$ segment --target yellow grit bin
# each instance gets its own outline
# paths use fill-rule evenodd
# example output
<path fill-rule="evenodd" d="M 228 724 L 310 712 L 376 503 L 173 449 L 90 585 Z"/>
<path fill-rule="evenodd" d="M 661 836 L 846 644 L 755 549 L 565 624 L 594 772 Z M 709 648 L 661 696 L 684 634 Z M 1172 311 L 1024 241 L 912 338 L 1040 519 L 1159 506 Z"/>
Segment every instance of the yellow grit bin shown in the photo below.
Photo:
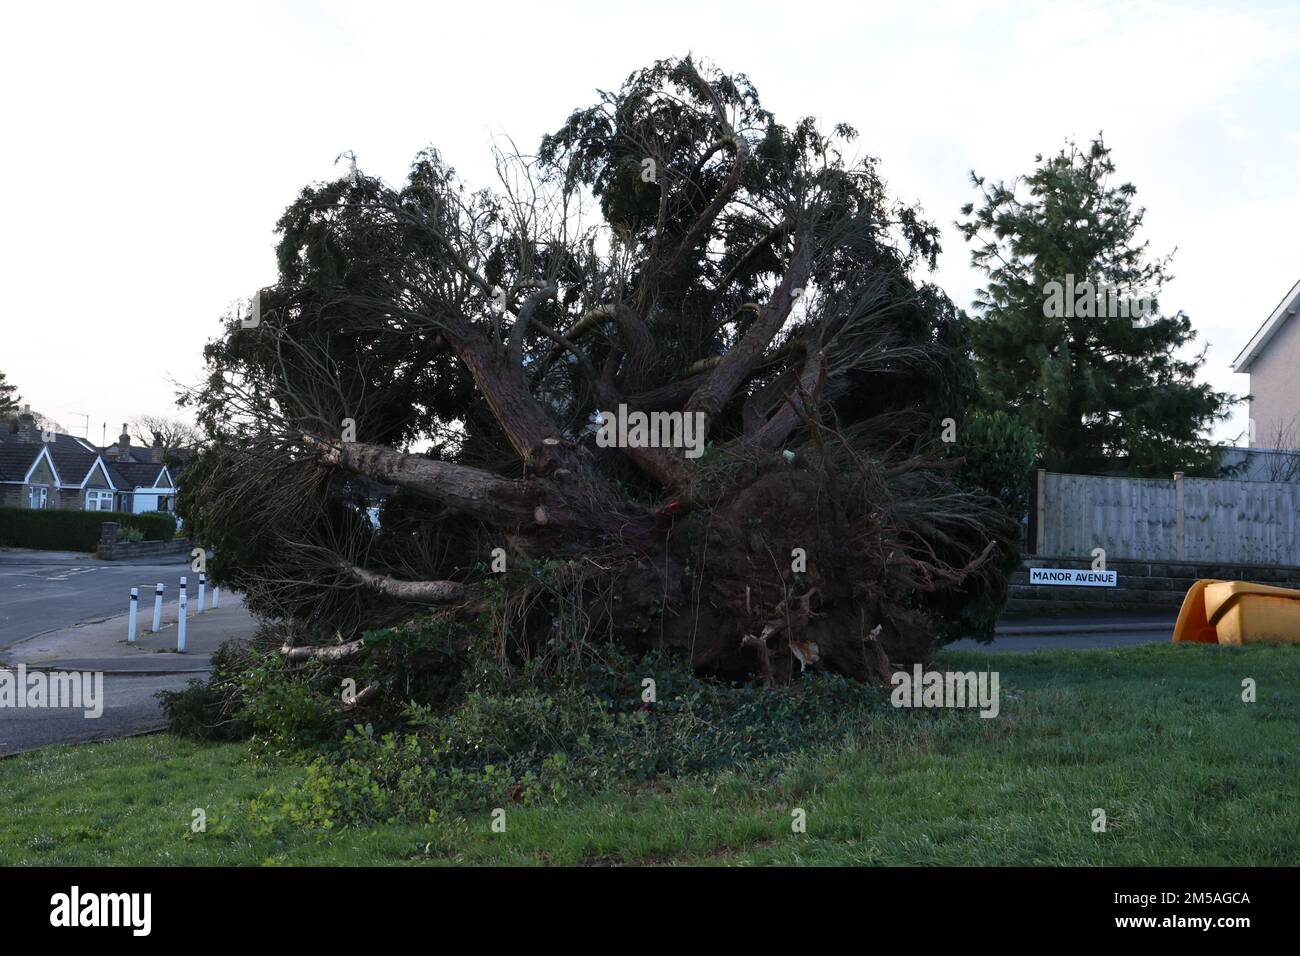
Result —
<path fill-rule="evenodd" d="M 1173 641 L 1239 645 L 1251 643 L 1271 643 L 1300 644 L 1300 590 L 1239 581 L 1199 580 L 1189 590 L 1182 605 L 1173 634 Z"/>

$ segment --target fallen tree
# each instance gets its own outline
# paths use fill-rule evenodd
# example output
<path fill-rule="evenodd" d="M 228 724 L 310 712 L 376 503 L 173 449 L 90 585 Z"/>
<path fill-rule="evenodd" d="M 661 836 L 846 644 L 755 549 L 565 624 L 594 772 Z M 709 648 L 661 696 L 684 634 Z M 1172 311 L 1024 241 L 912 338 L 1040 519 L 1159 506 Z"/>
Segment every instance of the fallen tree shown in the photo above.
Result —
<path fill-rule="evenodd" d="M 850 163 L 840 152 L 857 134 L 843 125 L 824 135 L 810 119 L 786 128 L 764 109 L 749 81 L 684 59 L 658 62 L 572 116 L 531 155 L 497 152 L 498 189 L 469 192 L 435 151 L 420 154 L 400 188 L 355 171 L 337 182 L 306 188 L 280 221 L 279 278 L 207 348 L 208 380 L 189 397 L 212 444 L 189 474 L 180 505 L 195 532 L 214 547 L 213 576 L 245 591 L 253 609 L 286 622 L 288 660 L 340 660 L 355 654 L 364 631 L 430 606 L 467 618 L 490 616 L 504 657 L 537 655 L 562 616 L 592 640 L 673 651 L 699 671 L 785 681 L 811 667 L 870 679 L 929 654 L 936 641 L 955 634 L 963 607 L 999 603 L 1016 529 L 995 501 L 953 483 L 960 461 L 938 439 L 944 418 L 962 419 L 973 389 L 960 313 L 941 292 L 912 278 L 938 255 L 937 232 L 914 208 L 890 202 L 872 160 Z M 564 568 L 562 590 L 520 569 Z M 366 504 L 383 498 L 381 531 L 365 519 Z"/>

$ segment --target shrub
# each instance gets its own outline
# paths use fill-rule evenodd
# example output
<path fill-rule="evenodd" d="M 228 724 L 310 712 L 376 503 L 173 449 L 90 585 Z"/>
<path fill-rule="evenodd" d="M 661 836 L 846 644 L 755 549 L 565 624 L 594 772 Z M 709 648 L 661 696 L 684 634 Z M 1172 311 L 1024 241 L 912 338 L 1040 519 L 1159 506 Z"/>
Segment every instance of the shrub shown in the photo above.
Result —
<path fill-rule="evenodd" d="M 172 512 L 156 510 L 150 510 L 141 513 L 140 516 L 145 517 L 156 518 L 161 522 L 165 522 L 171 531 L 164 537 L 159 540 L 172 540 L 176 535 L 178 524 L 178 520 L 176 515 Z"/>
<path fill-rule="evenodd" d="M 246 739 L 253 731 L 249 713 L 245 711 L 241 694 L 241 676 L 252 658 L 250 650 L 243 642 L 231 641 L 220 646 L 211 656 L 212 675 L 208 681 L 193 679 L 181 691 L 160 691 L 156 696 L 171 732 L 191 739 L 226 742 Z"/>
<path fill-rule="evenodd" d="M 98 548 L 103 522 L 116 522 L 120 527 L 139 528 L 144 540 L 168 541 L 174 537 L 174 520 L 165 520 L 153 515 L 112 512 L 53 509 L 0 508 L 0 546 L 92 552 Z"/>
<path fill-rule="evenodd" d="M 996 498 L 1009 516 L 1023 527 L 1032 485 L 1032 473 L 1037 453 L 1035 435 L 1029 427 L 1005 411 L 974 411 L 964 425 L 951 452 L 966 459 L 957 474 L 957 481 L 964 491 Z M 1000 575 L 970 580 L 943 595 L 938 604 L 946 622 L 942 637 L 945 642 L 965 637 L 987 642 L 993 640 L 997 622 L 1007 603 L 1009 578 L 1021 562 L 1020 544 L 1003 541 L 999 547 Z"/>
<path fill-rule="evenodd" d="M 1005 411 L 978 412 L 972 414 L 962 429 L 957 441 L 957 451 L 967 459 L 959 472 L 959 482 L 964 486 L 999 499 L 1011 517 L 1020 522 L 1027 513 L 1033 467 L 1037 453 L 1035 434 L 1031 428 Z"/>
<path fill-rule="evenodd" d="M 658 651 L 638 658 L 608 643 L 574 643 L 558 632 L 549 653 L 503 660 L 481 622 L 465 623 L 453 615 L 431 613 L 363 636 L 363 652 L 342 662 L 288 664 L 279 656 L 280 634 L 268 627 L 253 646 L 214 657 L 213 682 L 163 697 L 171 731 L 208 740 L 237 728 L 252 736 L 255 753 L 289 756 L 306 764 L 306 775 L 296 784 L 266 791 L 249 808 L 255 826 L 262 830 L 296 827 L 324 829 L 397 819 L 423 822 L 433 814 L 460 814 L 513 803 L 560 803 L 570 794 L 636 786 L 662 778 L 706 777 L 745 765 L 772 763 L 781 755 L 836 740 L 883 716 L 888 696 L 876 688 L 834 674 L 808 674 L 788 688 L 726 683 L 693 675 L 682 662 Z M 360 708 L 343 701 L 343 680 L 377 688 L 377 698 Z M 653 700 L 646 700 L 646 679 L 654 681 Z"/>
<path fill-rule="evenodd" d="M 814 675 L 784 689 L 714 683 L 694 677 L 665 657 L 654 653 L 638 661 L 616 657 L 591 667 L 580 681 L 546 678 L 533 687 L 530 676 L 466 670 L 475 677 L 458 703 L 442 711 L 416 703 L 407 704 L 405 727 L 382 732 L 370 724 L 352 724 L 340 741 L 310 762 L 304 779 L 296 785 L 266 791 L 249 806 L 254 825 L 267 832 L 283 827 L 326 828 L 397 820 L 426 821 L 439 814 L 470 812 L 508 803 L 559 804 L 571 793 L 639 785 L 654 779 L 709 775 L 837 739 L 879 716 L 886 703 L 881 691 L 836 675 Z M 260 728 L 301 742 L 303 725 L 298 719 L 266 717 L 292 700 L 291 710 L 308 714 L 300 683 L 295 694 L 268 684 L 255 693 L 267 694 L 257 706 Z M 642 701 L 643 680 L 655 679 L 656 702 Z"/>
<path fill-rule="evenodd" d="M 116 534 L 116 541 L 121 542 L 131 543 L 144 541 L 144 533 L 139 527 L 123 525 L 118 528 Z"/>

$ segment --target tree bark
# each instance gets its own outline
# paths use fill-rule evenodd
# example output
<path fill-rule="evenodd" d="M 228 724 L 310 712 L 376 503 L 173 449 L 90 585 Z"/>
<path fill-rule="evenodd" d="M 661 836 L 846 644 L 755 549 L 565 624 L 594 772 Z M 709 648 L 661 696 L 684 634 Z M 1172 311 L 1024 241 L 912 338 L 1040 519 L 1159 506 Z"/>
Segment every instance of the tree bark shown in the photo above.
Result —
<path fill-rule="evenodd" d="M 470 594 L 469 588 L 459 582 L 443 580 L 431 581 L 405 581 L 372 572 L 354 565 L 346 567 L 350 574 L 365 585 L 381 593 L 400 600 L 419 603 L 444 604 L 465 600 Z"/>

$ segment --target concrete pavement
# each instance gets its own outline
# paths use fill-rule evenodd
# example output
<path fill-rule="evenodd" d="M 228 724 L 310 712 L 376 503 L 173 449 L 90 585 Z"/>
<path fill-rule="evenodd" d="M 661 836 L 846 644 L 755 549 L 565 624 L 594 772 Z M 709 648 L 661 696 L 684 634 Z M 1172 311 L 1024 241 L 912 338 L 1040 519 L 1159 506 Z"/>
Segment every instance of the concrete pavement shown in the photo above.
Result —
<path fill-rule="evenodd" d="M 149 631 L 152 621 L 152 602 L 142 600 L 137 622 L 137 640 L 128 644 L 128 613 L 40 634 L 0 650 L 0 662 L 9 665 L 23 664 L 53 668 L 70 667 L 125 673 L 184 673 L 208 670 L 210 654 L 229 638 L 251 636 L 257 621 L 245 610 L 241 595 L 223 591 L 220 608 L 210 608 L 211 590 L 207 595 L 208 610 L 198 614 L 197 598 L 191 587 L 186 620 L 186 653 L 177 653 L 179 605 L 164 603 L 160 631 L 155 634 Z"/>

